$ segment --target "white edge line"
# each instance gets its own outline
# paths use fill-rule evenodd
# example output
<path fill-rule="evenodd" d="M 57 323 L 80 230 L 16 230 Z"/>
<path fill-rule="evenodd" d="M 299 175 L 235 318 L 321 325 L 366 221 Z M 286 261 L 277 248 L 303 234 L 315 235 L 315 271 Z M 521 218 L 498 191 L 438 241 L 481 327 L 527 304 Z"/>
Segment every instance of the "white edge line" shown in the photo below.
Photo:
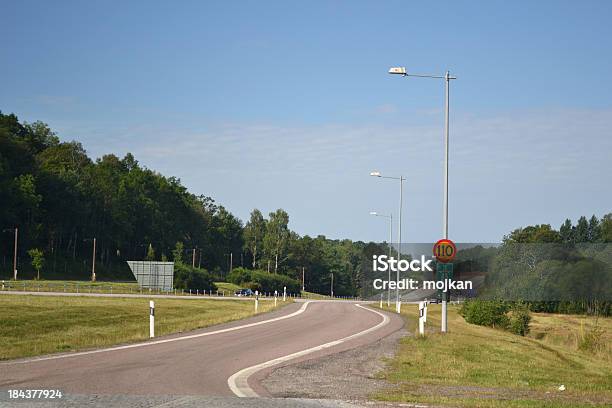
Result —
<path fill-rule="evenodd" d="M 130 349 L 167 343 L 185 340 L 225 333 L 251 327 L 274 322 L 297 316 L 305 311 L 310 301 L 305 301 L 300 309 L 290 314 L 266 320 L 261 321 L 214 331 L 159 340 L 100 349 L 52 356 L 5 362 L 0 363 L 0 366 L 5 365 L 21 364 L 75 357 L 100 353 Z"/>
<path fill-rule="evenodd" d="M 234 394 L 239 397 L 260 397 L 248 384 L 248 378 L 257 372 L 262 370 L 284 362 L 328 348 L 341 344 L 345 342 L 364 335 L 376 330 L 388 324 L 390 320 L 387 315 L 355 303 L 356 306 L 377 314 L 383 317 L 383 321 L 367 329 L 347 337 L 284 356 L 243 369 L 230 376 L 227 381 L 229 387 Z"/>

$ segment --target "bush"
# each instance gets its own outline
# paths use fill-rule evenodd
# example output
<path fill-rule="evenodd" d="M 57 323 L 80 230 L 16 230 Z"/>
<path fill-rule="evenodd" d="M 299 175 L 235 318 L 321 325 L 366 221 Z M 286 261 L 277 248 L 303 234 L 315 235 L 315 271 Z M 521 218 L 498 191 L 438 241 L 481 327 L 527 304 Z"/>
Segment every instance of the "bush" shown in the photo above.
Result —
<path fill-rule="evenodd" d="M 251 275 L 252 271 L 241 267 L 237 267 L 239 268 L 234 268 L 230 274 L 228 274 L 227 279 L 230 282 L 240 286 L 241 285 L 246 282 L 250 282 L 252 280 Z"/>
<path fill-rule="evenodd" d="M 206 290 L 208 291 L 217 289 L 210 274 L 206 270 L 195 268 L 182 264 L 175 264 L 174 283 L 174 287 L 178 289 L 193 290 Z"/>
<path fill-rule="evenodd" d="M 505 314 L 509 311 L 509 307 L 505 302 L 498 300 L 484 300 L 474 299 L 465 302 L 459 312 L 468 323 L 479 325 L 506 329 L 509 324 L 509 317 Z"/>
<path fill-rule="evenodd" d="M 531 320 L 531 316 L 527 305 L 521 302 L 519 302 L 513 305 L 508 330 L 513 333 L 519 335 L 524 336 L 529 333 L 529 325 Z"/>
<path fill-rule="evenodd" d="M 499 300 L 485 300 L 473 299 L 465 302 L 459 312 L 468 323 L 497 328 L 501 328 L 518 335 L 524 336 L 529 333 L 529 326 L 531 317 L 528 305 L 522 302 L 512 304 Z M 510 316 L 507 315 L 510 310 L 511 312 Z"/>
<path fill-rule="evenodd" d="M 276 290 L 281 294 L 285 286 L 288 293 L 300 293 L 301 286 L 300 282 L 296 280 L 284 275 L 267 273 L 266 271 L 256 270 L 250 270 L 243 268 L 235 268 L 228 276 L 228 281 L 237 285 L 264 292 L 273 292 Z"/>

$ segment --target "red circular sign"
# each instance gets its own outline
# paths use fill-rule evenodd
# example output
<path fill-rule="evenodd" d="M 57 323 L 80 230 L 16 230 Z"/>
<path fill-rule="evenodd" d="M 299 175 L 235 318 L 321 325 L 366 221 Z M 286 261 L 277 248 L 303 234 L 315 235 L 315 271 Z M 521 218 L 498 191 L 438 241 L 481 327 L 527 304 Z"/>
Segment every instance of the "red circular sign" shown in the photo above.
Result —
<path fill-rule="evenodd" d="M 433 249 L 433 255 L 439 262 L 446 263 L 451 262 L 455 258 L 457 250 L 455 244 L 451 240 L 447 239 L 441 239 L 434 244 Z"/>

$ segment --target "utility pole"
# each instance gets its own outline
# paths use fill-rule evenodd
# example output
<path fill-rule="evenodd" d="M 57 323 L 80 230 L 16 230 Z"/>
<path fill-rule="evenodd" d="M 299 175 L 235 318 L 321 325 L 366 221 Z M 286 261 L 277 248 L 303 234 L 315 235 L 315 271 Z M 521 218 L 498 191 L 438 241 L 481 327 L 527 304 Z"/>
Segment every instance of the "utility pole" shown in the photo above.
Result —
<path fill-rule="evenodd" d="M 195 268 L 195 258 L 196 248 L 193 248 L 192 251 L 192 268 Z"/>
<path fill-rule="evenodd" d="M 333 287 L 334 276 L 332 272 L 331 275 L 331 298 L 335 297 L 334 296 Z"/>
<path fill-rule="evenodd" d="M 230 267 L 229 271 L 231 274 L 233 267 L 233 252 L 230 252 Z"/>
<path fill-rule="evenodd" d="M 95 266 L 96 252 L 96 239 L 94 236 L 93 241 L 93 246 L 92 265 L 92 273 L 91 278 L 92 282 L 95 282 L 96 280 Z"/>
<path fill-rule="evenodd" d="M 302 291 L 305 291 L 305 269 L 306 268 L 302 267 Z"/>
<path fill-rule="evenodd" d="M 18 238 L 18 229 L 16 226 L 15 230 L 14 241 L 14 259 L 13 266 L 14 276 L 14 280 L 17 280 L 17 258 Z"/>

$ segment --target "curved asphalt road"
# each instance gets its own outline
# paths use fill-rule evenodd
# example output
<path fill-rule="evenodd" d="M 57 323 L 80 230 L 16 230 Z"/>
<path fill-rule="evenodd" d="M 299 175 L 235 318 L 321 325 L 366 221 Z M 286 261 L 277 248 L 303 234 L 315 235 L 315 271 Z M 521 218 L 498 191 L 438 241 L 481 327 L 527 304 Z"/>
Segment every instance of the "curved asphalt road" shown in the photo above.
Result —
<path fill-rule="evenodd" d="M 330 347 L 281 363 L 283 365 L 345 350 L 373 342 L 403 327 L 403 320 L 396 315 L 388 314 L 389 320 L 387 324 L 381 325 L 383 318 L 380 314 L 359 306 L 354 302 L 332 301 L 311 301 L 306 304 L 297 302 L 275 312 L 236 322 L 187 333 L 191 335 L 212 332 L 292 314 L 304 307 L 303 312 L 284 319 L 209 335 L 151 345 L 77 355 L 66 354 L 60 358 L 44 360 L 17 360 L 0 363 L 0 389 L 58 389 L 68 393 L 88 394 L 159 395 L 163 394 L 225 396 L 234 395 L 228 385 L 228 378 L 246 368 L 360 333 L 378 325 L 377 329 Z M 266 390 L 259 385 L 259 380 L 279 364 L 253 374 L 248 380 L 248 384 L 259 396 L 268 396 Z M 155 339 L 184 338 L 184 334 Z"/>

